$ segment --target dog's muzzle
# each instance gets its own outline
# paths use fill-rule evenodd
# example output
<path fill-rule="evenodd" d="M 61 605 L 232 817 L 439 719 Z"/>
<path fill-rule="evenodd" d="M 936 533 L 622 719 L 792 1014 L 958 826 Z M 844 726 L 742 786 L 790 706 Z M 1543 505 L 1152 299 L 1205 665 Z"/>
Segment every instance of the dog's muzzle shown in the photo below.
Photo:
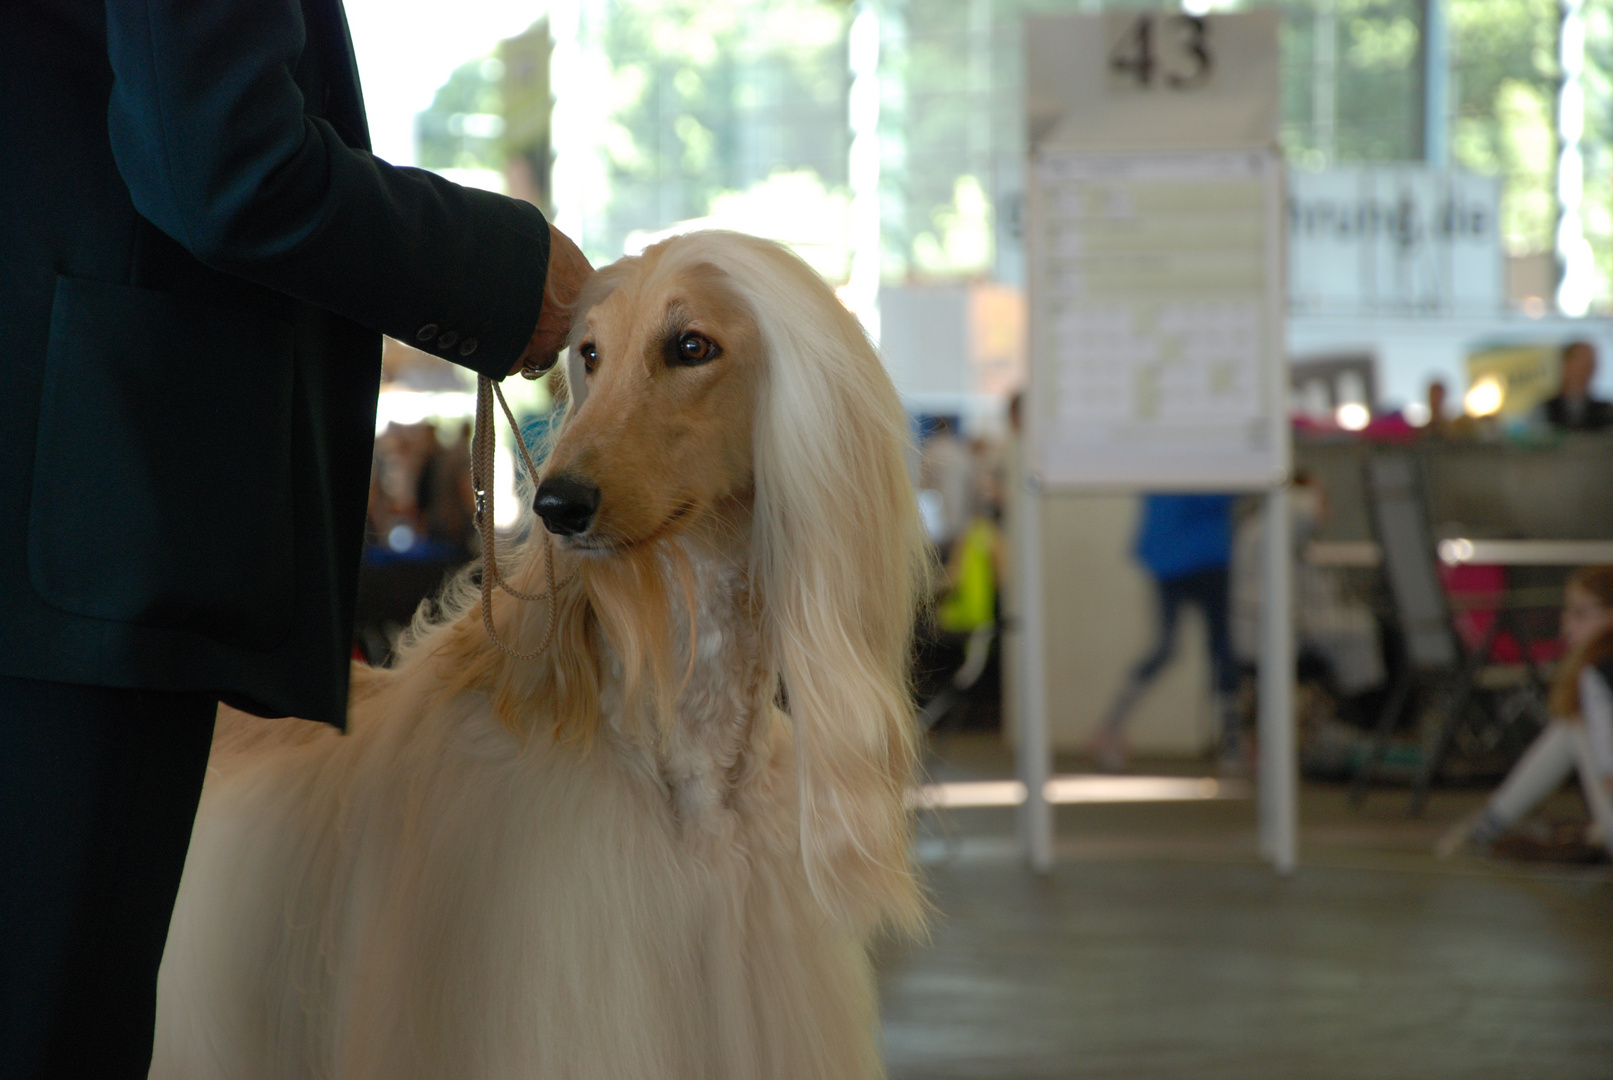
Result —
<path fill-rule="evenodd" d="M 538 487 L 534 501 L 534 510 L 539 515 L 548 531 L 556 536 L 572 536 L 585 532 L 591 524 L 600 501 L 600 492 L 598 486 L 575 475 L 565 473 L 544 479 Z"/>

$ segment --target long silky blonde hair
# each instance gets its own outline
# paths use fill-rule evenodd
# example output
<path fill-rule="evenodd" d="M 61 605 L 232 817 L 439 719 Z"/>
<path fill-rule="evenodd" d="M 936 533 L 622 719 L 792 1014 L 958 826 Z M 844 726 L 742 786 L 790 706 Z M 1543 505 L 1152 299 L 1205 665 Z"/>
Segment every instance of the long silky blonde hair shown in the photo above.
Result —
<path fill-rule="evenodd" d="M 751 549 L 753 586 L 759 593 L 767 654 L 780 679 L 797 749 L 802 854 L 814 893 L 835 913 L 862 923 L 871 903 L 909 890 L 909 819 L 904 800 L 914 767 L 916 737 L 908 675 L 912 629 L 931 569 L 906 460 L 910 431 L 898 394 L 861 327 L 809 265 L 779 245 L 730 232 L 692 235 L 680 255 L 720 266 L 749 305 L 766 343 L 767 359 L 759 389 L 754 431 L 755 506 Z M 916 894 L 896 921 L 916 926 L 922 914 Z"/>

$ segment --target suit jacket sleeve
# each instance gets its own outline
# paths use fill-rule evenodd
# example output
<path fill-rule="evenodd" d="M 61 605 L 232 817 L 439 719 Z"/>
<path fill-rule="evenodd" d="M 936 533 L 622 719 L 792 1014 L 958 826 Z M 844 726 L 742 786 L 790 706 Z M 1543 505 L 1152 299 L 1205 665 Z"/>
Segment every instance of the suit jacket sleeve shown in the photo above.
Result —
<path fill-rule="evenodd" d="M 549 249 L 548 225 L 534 206 L 494 194 L 461 187 L 422 170 L 395 167 L 345 143 L 328 121 L 308 115 L 293 72 L 304 58 L 305 28 L 298 0 L 107 0 L 108 51 L 114 78 L 108 117 L 113 154 L 138 211 L 206 264 L 309 302 L 496 378 L 508 372 L 526 345 L 538 320 Z"/>

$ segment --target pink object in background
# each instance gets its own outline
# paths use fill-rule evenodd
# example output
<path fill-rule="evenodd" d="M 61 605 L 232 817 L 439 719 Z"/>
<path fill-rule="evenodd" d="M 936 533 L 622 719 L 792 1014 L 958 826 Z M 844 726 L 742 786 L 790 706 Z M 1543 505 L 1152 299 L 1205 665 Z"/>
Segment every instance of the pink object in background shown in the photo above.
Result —
<path fill-rule="evenodd" d="M 1453 610 L 1453 622 L 1464 647 L 1469 652 L 1479 649 L 1496 622 L 1498 609 L 1504 601 L 1507 585 L 1506 568 L 1496 565 L 1463 564 L 1453 567 L 1441 564 L 1439 570 L 1441 581 Z M 1501 630 L 1494 642 L 1488 660 L 1493 663 L 1506 664 L 1522 662 L 1523 654 L 1518 641 L 1509 631 Z M 1530 642 L 1529 655 L 1533 663 L 1547 663 L 1558 659 L 1563 653 L 1562 641 L 1554 637 Z"/>

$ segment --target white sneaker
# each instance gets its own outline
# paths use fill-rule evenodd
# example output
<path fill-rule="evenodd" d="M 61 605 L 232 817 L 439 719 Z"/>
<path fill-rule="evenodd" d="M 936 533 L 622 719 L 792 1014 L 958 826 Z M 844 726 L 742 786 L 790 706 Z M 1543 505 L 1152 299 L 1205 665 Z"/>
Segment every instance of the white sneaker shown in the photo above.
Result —
<path fill-rule="evenodd" d="M 1237 747 L 1224 749 L 1217 759 L 1217 772 L 1220 777 L 1226 779 L 1240 779 L 1248 777 L 1251 771 L 1250 765 L 1241 749 Z"/>
<path fill-rule="evenodd" d="M 1436 858 L 1443 860 L 1451 858 L 1459 852 L 1470 847 L 1475 847 L 1474 840 L 1475 831 L 1485 814 L 1485 809 L 1481 808 L 1458 820 L 1443 833 L 1436 842 L 1433 849 Z"/>
<path fill-rule="evenodd" d="M 1129 753 L 1122 735 L 1103 726 L 1094 734 L 1088 743 L 1088 753 L 1094 760 L 1099 771 L 1105 773 L 1118 774 L 1127 772 L 1129 767 Z"/>

